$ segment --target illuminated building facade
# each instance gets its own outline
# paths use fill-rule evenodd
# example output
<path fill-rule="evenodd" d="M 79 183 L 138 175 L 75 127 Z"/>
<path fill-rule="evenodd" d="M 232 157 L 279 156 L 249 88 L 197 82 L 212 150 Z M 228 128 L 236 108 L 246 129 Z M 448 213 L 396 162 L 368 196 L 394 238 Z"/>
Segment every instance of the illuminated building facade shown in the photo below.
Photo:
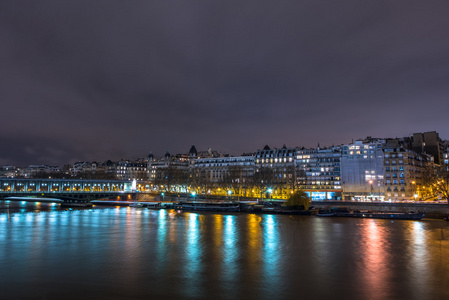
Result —
<path fill-rule="evenodd" d="M 385 140 L 368 137 L 364 140 L 358 140 L 351 144 L 342 146 L 341 167 L 341 179 L 343 191 L 343 200 L 370 201 L 383 201 L 385 196 L 384 185 L 384 162 L 383 147 Z"/>
<path fill-rule="evenodd" d="M 148 180 L 147 169 L 147 163 L 144 159 L 140 159 L 135 161 L 121 161 L 117 163 L 116 171 L 117 173 L 117 178 L 121 180 L 130 180 L 143 181 Z"/>
<path fill-rule="evenodd" d="M 220 157 L 198 158 L 190 165 L 190 182 L 196 187 L 198 192 L 210 194 L 213 193 L 219 195 L 226 195 L 229 193 L 235 196 L 248 196 L 248 178 L 252 178 L 254 171 L 254 156 L 239 156 L 237 157 L 229 156 Z"/>
<path fill-rule="evenodd" d="M 189 167 L 190 158 L 186 155 L 177 155 L 173 156 L 167 151 L 163 159 L 155 159 L 153 155 L 151 154 L 148 156 L 147 169 L 149 175 L 149 179 L 152 180 L 162 179 L 168 176 L 168 173 L 173 169 L 177 169 L 187 171 Z"/>
<path fill-rule="evenodd" d="M 254 156 L 241 156 L 237 157 L 229 156 L 227 157 L 222 157 L 200 158 L 195 160 L 191 167 L 191 172 L 195 174 L 199 174 L 202 178 L 211 182 L 220 182 L 231 176 L 234 179 L 238 181 L 245 182 L 245 178 L 251 177 L 254 173 Z"/>
<path fill-rule="evenodd" d="M 255 155 L 255 165 L 256 179 L 254 180 L 266 181 L 267 185 L 266 186 L 262 181 L 260 185 L 270 191 L 268 196 L 276 198 L 281 198 L 285 199 L 289 196 L 291 191 L 296 187 L 296 161 L 295 157 L 297 148 L 288 148 L 284 145 L 280 150 L 276 148 L 272 149 L 267 145 L 262 150 L 258 150 Z"/>
<path fill-rule="evenodd" d="M 419 188 L 422 185 L 429 168 L 432 164 L 433 157 L 425 154 L 419 154 L 414 151 L 400 147 L 394 148 L 385 147 L 384 152 L 385 191 L 385 201 L 401 201 L 414 199 L 417 200 L 421 200 Z"/>
<path fill-rule="evenodd" d="M 308 193 L 312 200 L 342 200 L 341 170 L 340 162 L 341 158 L 341 147 L 336 147 L 322 148 L 318 147 L 314 149 L 300 149 L 296 151 L 296 170 L 298 187 Z"/>

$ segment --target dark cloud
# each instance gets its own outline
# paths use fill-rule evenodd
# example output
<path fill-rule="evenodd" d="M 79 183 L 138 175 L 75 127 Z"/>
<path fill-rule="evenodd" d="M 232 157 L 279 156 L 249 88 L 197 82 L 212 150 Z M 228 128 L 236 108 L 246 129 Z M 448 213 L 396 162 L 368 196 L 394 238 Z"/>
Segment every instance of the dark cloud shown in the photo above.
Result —
<path fill-rule="evenodd" d="M 200 149 L 210 147 L 235 154 L 252 151 L 265 145 L 313 146 L 345 143 L 364 136 L 404 136 L 416 132 L 437 130 L 444 139 L 449 137 L 446 116 L 449 92 L 449 3 L 445 1 L 255 1 L 56 1 L 26 2 L 8 0 L 0 2 L 0 94 L 2 115 L 0 119 L 2 147 L 1 163 L 21 165 L 31 163 L 62 164 L 76 160 L 135 158 L 149 153 L 186 152 L 193 143 Z"/>

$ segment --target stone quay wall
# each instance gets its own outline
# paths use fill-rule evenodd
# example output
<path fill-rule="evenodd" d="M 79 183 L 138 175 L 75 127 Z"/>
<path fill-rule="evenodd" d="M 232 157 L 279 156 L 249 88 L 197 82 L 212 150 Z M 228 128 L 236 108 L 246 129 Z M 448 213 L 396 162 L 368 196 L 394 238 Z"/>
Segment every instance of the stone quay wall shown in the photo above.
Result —
<path fill-rule="evenodd" d="M 316 209 L 321 209 L 328 210 L 335 206 L 340 208 L 344 207 L 350 210 L 365 210 L 385 212 L 402 212 L 406 213 L 415 212 L 422 212 L 426 214 L 426 218 L 435 218 L 440 219 L 444 217 L 449 215 L 449 205 L 444 203 L 434 203 L 430 204 L 426 203 L 409 203 L 369 202 L 338 201 L 313 201 L 311 205 Z"/>

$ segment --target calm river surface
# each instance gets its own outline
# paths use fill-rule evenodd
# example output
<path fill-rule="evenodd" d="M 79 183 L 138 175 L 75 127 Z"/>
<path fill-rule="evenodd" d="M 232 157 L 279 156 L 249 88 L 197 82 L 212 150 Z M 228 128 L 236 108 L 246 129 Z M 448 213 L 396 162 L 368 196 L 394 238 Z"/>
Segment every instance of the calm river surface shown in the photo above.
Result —
<path fill-rule="evenodd" d="M 449 222 L 436 220 L 402 221 L 335 218 L 236 213 L 194 213 L 121 207 L 66 211 L 53 207 L 45 207 L 24 207 L 13 210 L 0 206 L 0 299 L 255 299 L 449 299 Z"/>

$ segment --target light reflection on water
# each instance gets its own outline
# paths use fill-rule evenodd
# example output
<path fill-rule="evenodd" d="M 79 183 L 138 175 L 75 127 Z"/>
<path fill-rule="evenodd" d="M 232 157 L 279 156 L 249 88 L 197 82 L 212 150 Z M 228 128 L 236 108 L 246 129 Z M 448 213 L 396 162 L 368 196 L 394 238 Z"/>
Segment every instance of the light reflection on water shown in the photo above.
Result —
<path fill-rule="evenodd" d="M 449 297 L 446 287 L 449 280 L 449 239 L 448 222 L 438 221 L 401 221 L 321 218 L 304 216 L 202 213 L 180 213 L 173 210 L 153 210 L 117 207 L 67 211 L 61 210 L 35 211 L 31 212 L 0 213 L 0 248 L 3 254 L 0 258 L 0 293 L 3 299 L 140 299 L 156 298 L 177 299 L 298 299 L 299 295 L 307 299 L 443 299 Z"/>
<path fill-rule="evenodd" d="M 239 264 L 239 260 L 238 241 L 238 235 L 236 231 L 236 225 L 237 217 L 233 215 L 224 216 L 224 227 L 222 249 L 222 255 L 221 266 L 222 270 L 220 280 L 224 282 L 232 282 L 238 278 L 237 268 L 235 266 Z M 231 287 L 230 292 L 234 292 Z"/>
<path fill-rule="evenodd" d="M 186 214 L 187 218 L 188 216 L 186 232 L 187 237 L 185 250 L 184 251 L 184 261 L 186 262 L 179 266 L 183 271 L 184 274 L 182 282 L 182 289 L 189 295 L 196 295 L 200 297 L 202 296 L 201 284 L 202 274 L 201 274 L 203 262 L 201 241 L 200 236 L 200 228 L 199 215 L 195 213 Z"/>
<path fill-rule="evenodd" d="M 360 244 L 361 242 L 361 248 L 365 250 L 361 260 L 361 268 L 363 271 L 361 275 L 362 281 L 361 285 L 366 286 L 368 291 L 379 291 L 371 296 L 374 299 L 388 299 L 389 295 L 385 293 L 389 290 L 384 288 L 383 284 L 390 281 L 389 276 L 390 271 L 388 257 L 385 252 L 391 251 L 387 242 L 391 240 L 385 227 L 380 227 L 376 220 L 370 219 L 364 223 Z"/>
<path fill-rule="evenodd" d="M 264 275 L 264 285 L 265 289 L 276 289 L 282 287 L 283 283 L 280 279 L 280 260 L 279 249 L 280 251 L 279 242 L 280 242 L 278 234 L 279 226 L 277 223 L 277 216 L 271 215 L 264 215 L 263 218 L 262 229 L 263 227 L 262 235 L 263 233 L 263 249 L 261 261 L 263 267 L 262 272 Z"/>

